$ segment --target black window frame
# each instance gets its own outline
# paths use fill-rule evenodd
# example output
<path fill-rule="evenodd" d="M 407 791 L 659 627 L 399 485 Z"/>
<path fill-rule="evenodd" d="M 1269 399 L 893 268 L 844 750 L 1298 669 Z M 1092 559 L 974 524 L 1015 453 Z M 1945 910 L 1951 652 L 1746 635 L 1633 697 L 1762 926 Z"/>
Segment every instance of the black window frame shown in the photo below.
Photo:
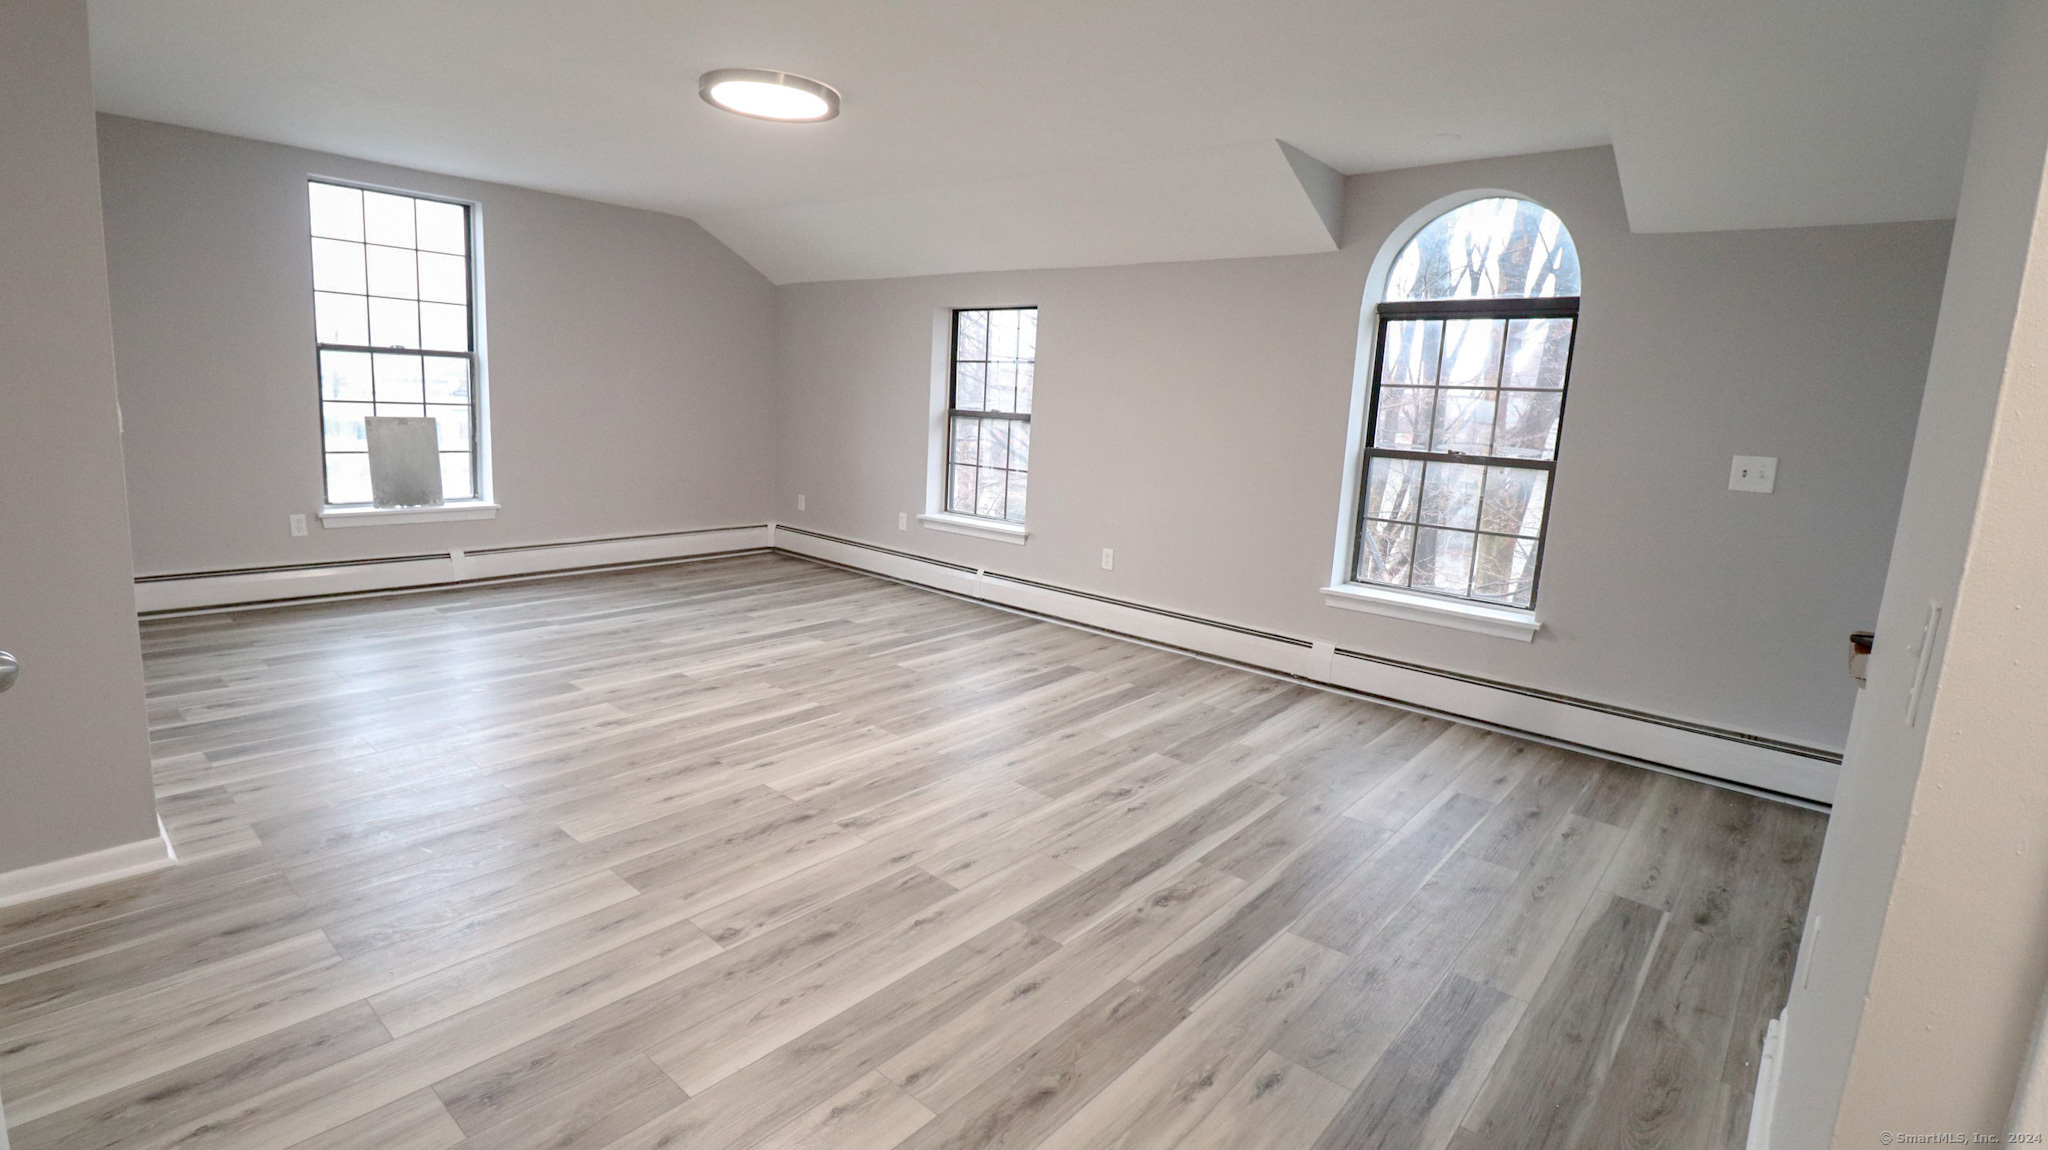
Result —
<path fill-rule="evenodd" d="M 1021 524 L 1025 521 L 1008 519 L 1008 482 L 1005 483 L 1005 516 L 988 516 L 973 510 L 961 510 L 953 506 L 955 466 L 974 466 L 978 473 L 982 466 L 978 461 L 971 464 L 956 464 L 954 453 L 957 442 L 956 425 L 960 418 L 983 420 L 996 419 L 1031 425 L 1031 412 L 1008 412 L 961 408 L 958 404 L 960 376 L 960 322 L 962 314 L 1013 311 L 1038 313 L 1038 305 L 1002 305 L 952 308 L 948 366 L 944 459 L 940 505 L 946 514 L 999 523 Z M 1022 469 L 1006 467 L 1001 469 L 1007 474 L 1022 474 L 1028 493 L 1030 469 L 1028 464 Z M 1035 402 L 1036 345 L 1032 357 Z M 984 343 L 984 359 L 977 361 L 985 366 L 991 362 Z M 984 398 L 986 394 L 986 373 L 984 379 Z"/>
<path fill-rule="evenodd" d="M 1348 581 L 1357 586 L 1414 593 L 1453 602 L 1533 612 L 1540 598 L 1542 569 L 1549 550 L 1548 526 L 1554 505 L 1556 471 L 1563 444 L 1563 431 L 1581 325 L 1579 296 L 1385 301 L 1376 306 L 1370 401 L 1366 411 L 1365 444 L 1360 464 Z M 1380 447 L 1377 442 L 1388 324 L 1398 321 L 1441 319 L 1531 319 L 1536 318 L 1569 318 L 1572 322 L 1559 401 L 1556 444 L 1548 460 Z M 1531 595 L 1527 606 L 1467 595 L 1457 595 L 1431 589 L 1374 582 L 1363 578 L 1369 506 L 1367 500 L 1372 463 L 1376 457 L 1546 471 L 1544 507 L 1531 574 Z M 1502 339 L 1502 357 L 1506 355 L 1508 340 Z M 1499 534 L 1478 531 L 1475 524 L 1474 536 Z"/>
<path fill-rule="evenodd" d="M 332 508 L 361 508 L 374 506 L 374 501 L 335 503 L 329 490 L 328 456 L 356 452 L 332 452 L 326 447 L 325 398 L 321 359 L 324 351 L 378 354 L 406 354 L 468 361 L 470 496 L 445 501 L 454 506 L 487 501 L 483 486 L 482 368 L 478 308 L 478 205 L 470 201 L 309 174 L 306 185 L 317 184 L 451 205 L 463 210 L 466 352 L 322 342 L 316 319 L 314 346 L 315 413 L 321 471 L 323 505 Z M 398 298 L 371 294 L 366 280 L 364 298 Z M 418 248 L 416 236 L 414 253 L 451 254 Z M 314 234 L 309 226 L 307 240 L 333 238 Z M 420 405 L 424 416 L 429 405 L 423 395 Z"/>

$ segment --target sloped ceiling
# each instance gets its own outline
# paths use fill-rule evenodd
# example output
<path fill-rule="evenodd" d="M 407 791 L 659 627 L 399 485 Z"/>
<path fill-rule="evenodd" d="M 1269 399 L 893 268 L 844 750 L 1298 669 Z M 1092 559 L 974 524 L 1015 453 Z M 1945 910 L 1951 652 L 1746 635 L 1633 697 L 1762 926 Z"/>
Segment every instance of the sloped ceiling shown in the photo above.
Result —
<path fill-rule="evenodd" d="M 347 0 L 91 0 L 95 85 L 106 111 L 696 217 L 777 282 L 1330 250 L 1332 174 L 1613 143 L 1634 227 L 1673 231 L 1940 218 L 1954 213 L 1988 0 L 1272 0 L 1051 0 L 1015 6 L 917 0 L 881 5 L 805 0 Z M 696 75 L 732 65 L 772 67 L 817 76 L 843 91 L 843 115 L 823 125 L 781 125 L 730 117 L 698 100 Z"/>

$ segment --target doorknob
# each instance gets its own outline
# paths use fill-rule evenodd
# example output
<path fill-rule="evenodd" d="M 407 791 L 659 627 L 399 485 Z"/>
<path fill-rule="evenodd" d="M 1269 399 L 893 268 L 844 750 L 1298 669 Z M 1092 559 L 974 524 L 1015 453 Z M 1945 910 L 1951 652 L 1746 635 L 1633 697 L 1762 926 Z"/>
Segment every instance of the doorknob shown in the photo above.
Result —
<path fill-rule="evenodd" d="M 0 692 L 4 692 L 13 686 L 19 674 L 19 663 L 16 657 L 10 653 L 0 650 Z"/>

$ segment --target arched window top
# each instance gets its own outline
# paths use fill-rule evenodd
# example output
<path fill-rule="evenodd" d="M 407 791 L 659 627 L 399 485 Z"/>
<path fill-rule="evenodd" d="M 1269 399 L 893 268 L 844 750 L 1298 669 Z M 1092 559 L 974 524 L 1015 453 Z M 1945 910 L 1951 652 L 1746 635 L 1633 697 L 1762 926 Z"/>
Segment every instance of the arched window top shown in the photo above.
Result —
<path fill-rule="evenodd" d="M 1490 197 L 1463 204 L 1432 220 L 1404 247 L 1391 266 L 1384 298 L 1388 301 L 1573 297 L 1580 295 L 1580 266 L 1570 234 L 1556 214 L 1530 200 L 1508 197 Z"/>

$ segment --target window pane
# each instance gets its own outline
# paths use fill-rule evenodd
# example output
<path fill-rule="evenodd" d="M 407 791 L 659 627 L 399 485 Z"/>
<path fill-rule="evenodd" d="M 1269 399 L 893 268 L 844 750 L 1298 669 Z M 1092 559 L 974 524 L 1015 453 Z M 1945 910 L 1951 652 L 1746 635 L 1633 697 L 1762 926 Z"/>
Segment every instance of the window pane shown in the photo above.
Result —
<path fill-rule="evenodd" d="M 427 416 L 436 419 L 439 449 L 443 451 L 457 451 L 468 452 L 471 448 L 470 423 L 470 411 L 466 406 L 430 405 L 426 409 Z"/>
<path fill-rule="evenodd" d="M 414 212 L 414 201 L 411 197 L 366 191 L 363 195 L 364 204 L 365 236 L 369 243 L 408 248 L 415 247 Z"/>
<path fill-rule="evenodd" d="M 976 486 L 975 477 L 976 468 L 970 465 L 953 467 L 947 506 L 948 510 L 958 513 L 972 514 L 974 510 Z"/>
<path fill-rule="evenodd" d="M 1541 470 L 1493 467 L 1487 469 L 1485 492 L 1478 524 L 1480 530 L 1504 534 L 1534 537 L 1541 533 L 1547 488 L 1547 474 Z"/>
<path fill-rule="evenodd" d="M 465 358 L 438 356 L 424 357 L 425 395 L 428 402 L 445 403 L 467 403 L 470 398 L 469 379 L 469 361 Z"/>
<path fill-rule="evenodd" d="M 1010 431 L 1010 467 L 1016 471 L 1028 470 L 1031 424 L 1023 422 L 1013 422 Z"/>
<path fill-rule="evenodd" d="M 1495 536 L 1479 536 L 1477 544 L 1477 554 L 1471 597 L 1528 607 L 1533 599 L 1536 548 L 1536 541 Z"/>
<path fill-rule="evenodd" d="M 1010 412 L 1015 410 L 1017 373 L 1016 364 L 1012 362 L 997 361 L 987 364 L 988 378 L 985 410 Z"/>
<path fill-rule="evenodd" d="M 364 254 L 363 245 L 340 240 L 314 239 L 312 245 L 314 286 L 317 290 L 362 294 L 366 289 Z"/>
<path fill-rule="evenodd" d="M 422 363 L 418 355 L 374 354 L 375 399 L 380 403 L 421 403 L 423 398 Z"/>
<path fill-rule="evenodd" d="M 410 299 L 417 298 L 418 292 L 415 255 L 411 250 L 371 245 L 367 249 L 367 268 L 370 294 Z"/>
<path fill-rule="evenodd" d="M 1010 471 L 1007 476 L 1008 489 L 1007 494 L 1006 517 L 1013 522 L 1023 522 L 1025 518 L 1027 476 L 1022 472 Z"/>
<path fill-rule="evenodd" d="M 467 304 L 468 300 L 467 263 L 462 257 L 422 253 L 418 257 L 418 281 L 420 298 L 424 300 L 458 304 Z"/>
<path fill-rule="evenodd" d="M 1383 353 L 1381 379 L 1383 386 L 1431 386 L 1436 380 L 1443 325 L 1441 320 L 1390 321 L 1386 326 L 1386 345 Z"/>
<path fill-rule="evenodd" d="M 471 455 L 466 452 L 443 452 L 440 457 L 444 500 L 473 498 Z"/>
<path fill-rule="evenodd" d="M 1035 366 L 1031 361 L 1023 361 L 1016 364 L 1016 398 L 1014 410 L 1022 414 L 1030 414 L 1032 407 Z"/>
<path fill-rule="evenodd" d="M 1004 471 L 989 467 L 980 467 L 978 471 L 978 489 L 974 514 L 1001 519 L 1004 515 L 1004 506 L 1006 491 L 1006 480 Z"/>
<path fill-rule="evenodd" d="M 1018 358 L 1020 321 L 1018 311 L 1014 309 L 1003 309 L 989 312 L 988 356 L 990 360 Z"/>
<path fill-rule="evenodd" d="M 980 435 L 980 420 L 973 418 L 954 418 L 952 425 L 952 449 L 950 459 L 954 464 L 974 464 L 979 462 L 978 450 Z"/>
<path fill-rule="evenodd" d="M 311 235 L 358 241 L 363 239 L 363 218 L 362 193 L 356 189 L 320 183 L 309 183 Z"/>
<path fill-rule="evenodd" d="M 1490 451 L 1497 392 L 1473 390 L 1439 391 L 1433 438 L 1433 451 L 1454 452 L 1485 455 Z"/>
<path fill-rule="evenodd" d="M 369 344 L 369 333 L 365 297 L 319 292 L 315 292 L 316 339 L 322 343 L 358 345 Z"/>
<path fill-rule="evenodd" d="M 957 333 L 956 358 L 960 360 L 982 360 L 986 358 L 988 315 L 987 311 L 962 311 L 957 314 Z"/>
<path fill-rule="evenodd" d="M 984 467 L 1007 468 L 1009 464 L 1008 435 L 1010 421 L 994 419 L 981 421 L 981 439 L 978 463 Z"/>
<path fill-rule="evenodd" d="M 331 505 L 366 503 L 371 502 L 371 487 L 366 454 L 331 454 L 326 457 L 327 479 L 327 499 Z"/>
<path fill-rule="evenodd" d="M 1374 440 L 1374 446 L 1399 449 L 1428 450 L 1436 392 L 1431 390 L 1397 388 L 1380 390 Z"/>
<path fill-rule="evenodd" d="M 957 365 L 954 407 L 965 410 L 986 410 L 986 365 L 978 362 L 972 363 L 963 362 Z"/>
<path fill-rule="evenodd" d="M 1424 463 L 1417 460 L 1374 458 L 1369 465 L 1365 514 L 1371 518 L 1389 520 L 1414 521 L 1418 507 Z"/>
<path fill-rule="evenodd" d="M 1503 387 L 1561 389 L 1565 386 L 1573 322 L 1570 318 L 1536 318 L 1509 321 Z"/>
<path fill-rule="evenodd" d="M 1442 358 L 1439 383 L 1440 387 L 1493 387 L 1498 385 L 1505 321 L 1497 319 L 1447 320 L 1444 325 Z"/>
<path fill-rule="evenodd" d="M 1362 533 L 1358 577 L 1367 582 L 1404 586 L 1408 584 L 1413 548 L 1415 527 L 1368 520 Z"/>
<path fill-rule="evenodd" d="M 1452 595 L 1465 596 L 1469 590 L 1475 538 L 1471 533 L 1428 527 L 1417 528 L 1414 560 L 1410 583 L 1413 587 Z"/>
<path fill-rule="evenodd" d="M 1019 309 L 1018 350 L 1018 359 L 1023 360 L 1034 360 L 1037 330 L 1037 308 Z"/>
<path fill-rule="evenodd" d="M 1462 205 L 1431 221 L 1401 252 L 1390 269 L 1386 300 L 1577 296 L 1580 291 L 1580 267 L 1570 236 L 1557 216 L 1532 201 L 1497 196 Z"/>
<path fill-rule="evenodd" d="M 415 348 L 419 347 L 418 312 L 419 305 L 415 301 L 386 299 L 373 297 L 369 301 L 370 329 L 370 343 L 375 346 Z"/>
<path fill-rule="evenodd" d="M 357 352 L 321 351 L 320 358 L 323 398 L 335 400 L 356 400 L 367 401 L 373 398 L 370 354 Z"/>
<path fill-rule="evenodd" d="M 468 308 L 463 305 L 423 303 L 419 305 L 420 313 L 421 346 L 431 350 L 468 351 Z"/>
<path fill-rule="evenodd" d="M 1502 457 L 1548 459 L 1554 458 L 1563 396 L 1558 392 L 1509 392 L 1498 393 L 1501 398 L 1496 435 L 1492 454 Z"/>
<path fill-rule="evenodd" d="M 1436 463 L 1427 463 L 1419 509 L 1419 520 L 1422 524 L 1470 529 L 1477 525 L 1481 490 L 1486 469 L 1476 465 Z"/>
<path fill-rule="evenodd" d="M 367 451 L 364 418 L 373 413 L 369 403 L 327 402 L 322 405 L 325 451 Z"/>
<path fill-rule="evenodd" d="M 422 249 L 462 256 L 467 252 L 466 212 L 463 206 L 429 200 L 416 200 L 415 204 L 417 231 L 417 246 Z"/>

